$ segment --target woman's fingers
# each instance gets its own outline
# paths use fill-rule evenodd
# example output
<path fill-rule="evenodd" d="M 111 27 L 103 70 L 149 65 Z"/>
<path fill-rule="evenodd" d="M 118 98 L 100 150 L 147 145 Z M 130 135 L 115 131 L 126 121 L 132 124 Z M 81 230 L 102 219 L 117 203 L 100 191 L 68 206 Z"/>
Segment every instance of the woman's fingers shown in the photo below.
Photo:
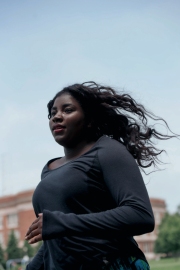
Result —
<path fill-rule="evenodd" d="M 41 229 L 39 228 L 37 228 L 31 231 L 30 232 L 25 238 L 27 240 L 31 239 L 36 236 L 40 234 L 41 233 Z"/>
<path fill-rule="evenodd" d="M 36 222 L 35 224 L 30 226 L 26 234 L 26 238 L 27 237 L 31 234 L 32 231 L 38 228 L 38 224 Z"/>
<path fill-rule="evenodd" d="M 32 244 L 42 240 L 42 236 L 43 235 L 39 234 L 37 235 L 28 241 L 29 244 Z"/>
<path fill-rule="evenodd" d="M 35 243 L 42 240 L 42 228 L 43 218 L 43 214 L 39 214 L 39 216 L 32 224 L 29 228 L 26 234 L 25 238 L 27 241 L 28 239 L 30 244 Z"/>
<path fill-rule="evenodd" d="M 26 237 L 28 237 L 32 232 L 33 231 L 39 228 L 40 227 L 41 227 L 39 223 L 40 222 L 35 221 L 37 222 L 33 222 L 31 226 L 29 228 L 26 234 Z"/>

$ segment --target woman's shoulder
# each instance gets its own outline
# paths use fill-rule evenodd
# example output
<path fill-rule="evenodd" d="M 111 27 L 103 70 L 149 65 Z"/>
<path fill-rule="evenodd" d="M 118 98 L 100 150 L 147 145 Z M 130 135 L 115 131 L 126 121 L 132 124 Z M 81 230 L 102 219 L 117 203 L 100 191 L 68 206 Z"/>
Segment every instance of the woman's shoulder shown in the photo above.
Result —
<path fill-rule="evenodd" d="M 105 135 L 101 137 L 100 138 L 97 142 L 97 143 L 99 146 L 103 146 L 105 148 L 109 149 L 113 147 L 114 149 L 114 147 L 116 148 L 125 149 L 127 148 L 123 145 L 124 144 L 108 136 Z"/>
<path fill-rule="evenodd" d="M 119 161 L 124 160 L 132 161 L 134 164 L 134 159 L 124 144 L 118 141 L 107 136 L 102 136 L 98 142 L 98 156 L 99 160 L 117 160 Z"/>

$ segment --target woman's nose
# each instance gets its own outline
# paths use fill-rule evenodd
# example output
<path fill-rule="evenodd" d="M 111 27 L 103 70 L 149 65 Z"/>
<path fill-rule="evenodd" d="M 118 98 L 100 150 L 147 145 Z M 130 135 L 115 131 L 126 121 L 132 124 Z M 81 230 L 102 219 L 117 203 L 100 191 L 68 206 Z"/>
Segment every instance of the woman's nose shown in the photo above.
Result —
<path fill-rule="evenodd" d="M 63 118 L 62 114 L 63 113 L 57 112 L 55 116 L 54 114 L 53 121 L 54 122 L 62 122 L 63 120 Z"/>

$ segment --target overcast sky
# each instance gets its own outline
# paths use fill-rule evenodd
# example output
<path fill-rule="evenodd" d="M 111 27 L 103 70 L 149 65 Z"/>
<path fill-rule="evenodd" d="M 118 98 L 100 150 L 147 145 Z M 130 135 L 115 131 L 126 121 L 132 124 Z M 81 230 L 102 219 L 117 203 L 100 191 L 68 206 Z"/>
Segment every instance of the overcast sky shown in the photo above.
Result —
<path fill-rule="evenodd" d="M 1 116 L 0 145 L 0 194 L 5 195 L 36 187 L 39 181 L 42 168 L 49 159 L 63 155 L 63 149 L 55 143 L 49 131 L 46 106 L 49 100 L 63 87 L 73 83 L 80 83 L 91 80 L 114 87 L 118 90 L 123 90 L 131 95 L 151 111 L 165 119 L 173 131 L 180 134 L 180 55 L 180 1 L 176 0 L 111 0 L 81 0 L 50 0 L 6 0 L 0 0 L 0 112 Z M 173 212 L 180 203 L 180 141 L 174 139 L 160 143 L 160 146 L 168 152 L 163 158 L 168 164 L 162 167 L 166 170 L 147 175 L 142 174 L 150 196 L 165 199 L 169 211 Z"/>

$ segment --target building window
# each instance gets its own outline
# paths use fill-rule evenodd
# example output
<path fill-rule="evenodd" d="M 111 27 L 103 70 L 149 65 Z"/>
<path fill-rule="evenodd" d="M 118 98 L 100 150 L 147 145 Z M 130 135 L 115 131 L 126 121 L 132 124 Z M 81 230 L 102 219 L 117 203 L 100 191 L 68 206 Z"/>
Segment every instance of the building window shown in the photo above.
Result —
<path fill-rule="evenodd" d="M 155 218 L 155 222 L 158 226 L 161 222 L 161 217 L 159 212 L 155 212 L 154 214 Z"/>
<path fill-rule="evenodd" d="M 17 240 L 21 239 L 20 238 L 20 234 L 19 231 L 15 230 L 14 229 L 14 234 Z"/>
<path fill-rule="evenodd" d="M 16 214 L 9 214 L 7 217 L 7 224 L 8 228 L 11 228 L 18 227 L 18 215 Z"/>
<path fill-rule="evenodd" d="M 0 243 L 3 247 L 4 243 L 4 238 L 3 233 L 0 233 Z"/>
<path fill-rule="evenodd" d="M 143 247 L 144 249 L 142 250 L 146 253 L 150 252 L 150 248 L 149 243 L 144 243 Z"/>
<path fill-rule="evenodd" d="M 0 229 L 4 228 L 3 227 L 3 216 L 0 216 Z"/>

